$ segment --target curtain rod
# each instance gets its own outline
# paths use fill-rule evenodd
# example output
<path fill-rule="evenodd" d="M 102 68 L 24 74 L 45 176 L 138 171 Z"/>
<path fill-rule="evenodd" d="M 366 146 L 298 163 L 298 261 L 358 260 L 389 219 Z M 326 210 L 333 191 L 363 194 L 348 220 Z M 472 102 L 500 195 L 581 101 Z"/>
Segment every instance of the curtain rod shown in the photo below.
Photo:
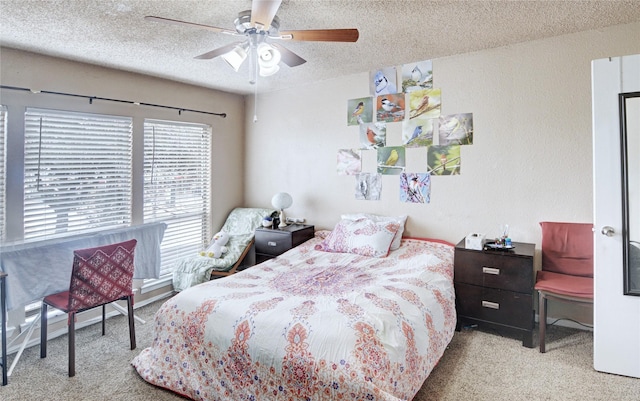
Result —
<path fill-rule="evenodd" d="M 226 119 L 227 113 L 219 113 L 196 110 L 148 103 L 124 100 L 100 97 L 96 96 L 91 96 L 44 90 L 34 90 L 26 88 L 2 85 L 0 85 L 0 89 L 4 89 L 24 91 L 30 92 L 35 94 L 40 93 L 83 98 L 88 99 L 90 104 L 92 104 L 93 100 L 99 100 L 122 103 L 155 107 L 168 109 L 177 110 L 179 115 L 184 111 L 218 116 Z"/>

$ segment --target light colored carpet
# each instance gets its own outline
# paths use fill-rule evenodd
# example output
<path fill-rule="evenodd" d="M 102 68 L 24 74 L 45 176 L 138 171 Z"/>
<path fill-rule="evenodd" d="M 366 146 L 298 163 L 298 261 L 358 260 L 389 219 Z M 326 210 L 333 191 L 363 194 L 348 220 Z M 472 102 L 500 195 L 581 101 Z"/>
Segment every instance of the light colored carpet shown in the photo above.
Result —
<path fill-rule="evenodd" d="M 592 333 L 553 326 L 548 331 L 547 353 L 541 355 L 537 349 L 524 348 L 518 340 L 476 330 L 457 332 L 443 357 L 413 401 L 456 400 L 567 400 L 623 400 L 640 401 L 640 380 L 597 372 L 592 368 Z M 127 323 L 123 316 L 113 317 L 107 321 L 107 336 L 101 337 L 99 324 L 77 330 L 77 344 L 76 377 L 67 377 L 67 335 L 49 341 L 47 358 L 40 359 L 38 346 L 26 349 L 9 380 L 9 386 L 0 387 L 0 401 L 33 400 L 54 401 L 69 400 L 103 401 L 110 400 L 162 401 L 185 399 L 172 393 L 149 384 L 142 380 L 130 364 L 133 357 L 152 343 L 153 315 L 162 301 L 139 308 L 135 313 L 148 322 L 136 325 L 138 349 L 129 351 Z"/>

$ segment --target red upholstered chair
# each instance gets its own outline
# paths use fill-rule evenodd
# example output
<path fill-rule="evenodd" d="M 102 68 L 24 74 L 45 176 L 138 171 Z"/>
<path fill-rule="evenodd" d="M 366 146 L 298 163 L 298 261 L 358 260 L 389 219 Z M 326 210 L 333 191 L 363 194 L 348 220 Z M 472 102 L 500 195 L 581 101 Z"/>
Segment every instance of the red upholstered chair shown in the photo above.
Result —
<path fill-rule="evenodd" d="M 569 302 L 585 303 L 592 304 L 594 291 L 593 276 L 594 268 L 593 253 L 594 243 L 593 224 L 586 223 L 541 222 L 542 234 L 542 270 L 537 272 L 535 288 L 538 292 L 539 298 L 539 342 L 540 352 L 545 353 L 545 346 L 547 299 L 559 300 Z"/>
<path fill-rule="evenodd" d="M 74 251 L 74 256 L 70 286 L 68 291 L 52 294 L 45 297 L 42 302 L 41 325 L 41 358 L 46 357 L 47 332 L 47 316 L 48 306 L 58 309 L 68 314 L 69 372 L 69 377 L 75 376 L 75 318 L 76 313 L 102 306 L 102 335 L 105 335 L 105 320 L 106 304 L 119 300 L 126 300 L 128 305 L 128 315 L 131 350 L 136 348 L 133 306 L 133 300 L 132 279 L 134 271 L 134 252 L 137 241 L 133 239 L 124 242 L 93 248 L 78 250 Z"/>

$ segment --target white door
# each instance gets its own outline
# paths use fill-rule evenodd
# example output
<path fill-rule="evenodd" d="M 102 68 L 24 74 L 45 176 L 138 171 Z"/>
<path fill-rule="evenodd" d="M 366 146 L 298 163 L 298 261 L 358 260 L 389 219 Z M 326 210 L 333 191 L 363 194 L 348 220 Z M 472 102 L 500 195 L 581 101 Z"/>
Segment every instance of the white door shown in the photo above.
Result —
<path fill-rule="evenodd" d="M 594 368 L 599 371 L 640 378 L 640 296 L 623 295 L 623 230 L 620 128 L 618 94 L 623 93 L 640 91 L 640 55 L 595 60 L 592 62 L 593 152 L 595 251 L 594 260 L 595 295 L 594 306 Z M 607 232 L 606 226 L 612 228 L 606 236 L 603 231 Z M 640 223 L 635 221 L 636 228 Z"/>

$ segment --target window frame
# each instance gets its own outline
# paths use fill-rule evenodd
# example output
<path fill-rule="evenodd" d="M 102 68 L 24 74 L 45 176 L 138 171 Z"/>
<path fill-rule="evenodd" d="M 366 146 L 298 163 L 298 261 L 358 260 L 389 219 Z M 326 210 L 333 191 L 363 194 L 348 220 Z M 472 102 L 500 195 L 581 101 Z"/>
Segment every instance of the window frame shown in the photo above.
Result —
<path fill-rule="evenodd" d="M 211 238 L 211 163 L 211 148 L 212 128 L 210 124 L 182 122 L 149 118 L 144 120 L 144 208 L 143 217 L 145 223 L 163 221 L 168 225 L 163 240 L 161 278 L 171 275 L 178 260 L 187 255 L 198 254 Z M 183 206 L 179 209 L 171 208 L 178 204 Z M 185 152 L 176 156 L 177 149 Z"/>

